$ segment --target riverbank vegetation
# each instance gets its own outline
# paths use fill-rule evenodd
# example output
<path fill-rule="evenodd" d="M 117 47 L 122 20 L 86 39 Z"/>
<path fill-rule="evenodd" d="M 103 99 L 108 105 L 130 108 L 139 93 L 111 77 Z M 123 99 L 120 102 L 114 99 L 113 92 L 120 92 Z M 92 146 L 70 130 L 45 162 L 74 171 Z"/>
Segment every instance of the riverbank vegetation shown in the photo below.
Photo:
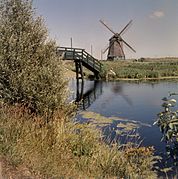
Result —
<path fill-rule="evenodd" d="M 156 173 L 153 169 L 154 159 L 153 155 L 154 151 L 152 147 L 139 147 L 128 144 L 124 149 L 118 144 L 107 145 L 103 139 L 100 131 L 90 124 L 82 124 L 75 122 L 75 106 L 67 102 L 68 96 L 67 82 L 63 74 L 64 67 L 63 63 L 58 57 L 56 53 L 56 46 L 55 42 L 49 39 L 46 29 L 41 18 L 35 16 L 32 6 L 32 1 L 26 0 L 2 0 L 0 8 L 0 107 L 0 172 L 2 165 L 3 170 L 2 177 L 7 178 L 23 178 L 27 177 L 40 178 L 105 178 L 156 178 Z M 13 168 L 19 168 L 18 172 Z M 24 172 L 23 168 L 26 168 L 26 172 Z"/>
<path fill-rule="evenodd" d="M 178 164 L 178 114 L 176 110 L 173 110 L 173 109 L 176 105 L 177 101 L 176 100 L 172 98 L 172 96 L 177 95 L 178 95 L 178 93 L 171 93 L 170 92 L 169 97 L 165 97 L 162 99 L 163 101 L 162 107 L 165 109 L 159 113 L 158 114 L 158 118 L 156 122 L 153 124 L 157 124 L 161 131 L 163 135 L 161 140 L 166 142 L 167 143 L 166 148 L 167 155 L 172 159 L 172 162 L 174 166 L 177 166 Z"/>
<path fill-rule="evenodd" d="M 156 59 L 150 58 L 146 59 L 132 60 L 127 60 L 107 61 L 101 61 L 103 65 L 103 71 L 101 74 L 102 79 L 111 80 L 139 80 L 160 79 L 169 79 L 178 78 L 178 58 L 158 58 Z M 71 71 L 75 72 L 75 64 L 71 62 L 68 62 L 64 64 L 66 64 L 66 68 Z M 86 78 L 88 78 L 92 77 L 92 76 L 91 72 L 84 68 L 84 74 Z"/>
<path fill-rule="evenodd" d="M 112 178 L 116 177 L 123 178 L 133 178 L 137 179 L 138 177 L 147 178 L 156 178 L 155 172 L 151 169 L 154 162 L 153 152 L 154 152 L 152 148 L 141 147 L 139 148 L 129 146 L 124 149 L 119 149 L 119 146 L 115 145 L 111 146 L 106 145 L 101 139 L 101 133 L 88 124 L 81 124 L 72 122 L 65 117 L 65 113 L 61 111 L 56 112 L 53 118 L 49 123 L 45 123 L 43 117 L 31 115 L 22 107 L 14 106 L 8 106 L 2 105 L 0 112 L 0 117 L 1 121 L 0 125 L 1 133 L 1 145 L 0 149 L 1 155 L 6 156 L 11 163 L 12 164 L 17 166 L 21 164 L 26 166 L 37 175 L 42 175 L 47 178 L 62 177 L 71 177 L 78 178 L 97 177 Z"/>
<path fill-rule="evenodd" d="M 146 59 L 142 58 L 138 60 L 128 60 L 108 61 L 102 61 L 105 70 L 105 74 L 103 78 L 108 75 L 109 79 L 112 80 L 132 79 L 138 80 L 145 79 L 152 79 L 173 78 L 177 78 L 178 76 L 178 58 L 172 58 L 152 59 L 150 58 Z M 110 75 L 110 70 L 114 71 L 115 75 L 111 73 Z"/>

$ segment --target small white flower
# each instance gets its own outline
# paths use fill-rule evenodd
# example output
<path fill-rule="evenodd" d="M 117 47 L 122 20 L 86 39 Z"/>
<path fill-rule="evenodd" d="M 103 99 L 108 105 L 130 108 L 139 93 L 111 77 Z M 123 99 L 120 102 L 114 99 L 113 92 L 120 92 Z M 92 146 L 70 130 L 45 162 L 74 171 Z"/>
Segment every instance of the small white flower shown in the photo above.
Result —
<path fill-rule="evenodd" d="M 168 112 L 169 110 L 169 108 L 165 108 L 165 112 Z"/>
<path fill-rule="evenodd" d="M 171 99 L 170 101 L 169 99 L 169 102 L 174 103 L 176 103 L 176 100 L 175 99 Z"/>

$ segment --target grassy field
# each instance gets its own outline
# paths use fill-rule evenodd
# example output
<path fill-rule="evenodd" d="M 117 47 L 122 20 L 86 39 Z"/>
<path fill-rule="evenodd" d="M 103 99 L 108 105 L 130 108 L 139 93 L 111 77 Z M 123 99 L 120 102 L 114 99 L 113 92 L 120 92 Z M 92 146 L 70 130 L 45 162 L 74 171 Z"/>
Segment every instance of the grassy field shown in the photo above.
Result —
<path fill-rule="evenodd" d="M 155 59 L 147 58 L 149 59 L 129 60 L 107 61 L 102 61 L 105 71 L 105 78 L 106 76 L 110 79 L 136 79 L 155 79 L 168 78 L 172 77 L 173 78 L 177 78 L 178 76 L 178 58 L 163 58 Z M 115 75 L 110 74 L 109 70 L 112 70 L 117 74 Z"/>
<path fill-rule="evenodd" d="M 100 61 L 103 65 L 103 70 L 102 77 L 103 79 L 112 80 L 125 80 L 123 79 L 132 80 L 153 79 L 159 79 L 174 78 L 178 78 L 178 58 L 159 58 L 155 59 L 151 58 L 146 58 L 148 59 L 131 60 L 127 60 L 109 61 Z M 66 67 L 66 76 L 75 78 L 75 66 L 74 62 L 70 61 L 66 61 L 68 62 L 64 62 Z M 88 78 L 93 75 L 90 71 L 85 68 L 84 69 L 84 73 L 86 78 Z M 113 75 L 110 71 L 110 70 L 114 71 L 116 75 Z"/>

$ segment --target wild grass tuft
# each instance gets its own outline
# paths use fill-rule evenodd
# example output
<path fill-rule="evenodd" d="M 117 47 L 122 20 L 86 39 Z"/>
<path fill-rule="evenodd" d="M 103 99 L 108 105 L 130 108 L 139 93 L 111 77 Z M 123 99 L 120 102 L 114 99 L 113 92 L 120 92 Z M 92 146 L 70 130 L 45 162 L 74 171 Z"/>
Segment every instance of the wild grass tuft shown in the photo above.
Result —
<path fill-rule="evenodd" d="M 17 106 L 7 106 L 3 104 L 0 109 L 0 138 L 1 142 L 0 151 L 1 155 L 6 156 L 14 165 L 23 164 L 28 167 L 32 171 L 41 174 L 45 177 L 53 178 L 56 177 L 69 177 L 84 178 L 89 177 L 112 178 L 116 177 L 123 178 L 125 177 L 134 179 L 141 178 L 156 178 L 156 173 L 152 170 L 152 166 L 154 159 L 153 154 L 153 150 L 146 148 L 129 148 L 120 150 L 118 145 L 110 146 L 106 145 L 101 139 L 101 133 L 89 124 L 81 124 L 70 121 L 66 118 L 65 112 L 61 111 L 57 111 L 54 115 L 54 119 L 47 123 L 44 122 L 43 118 L 35 115 L 29 114 L 25 108 Z"/>

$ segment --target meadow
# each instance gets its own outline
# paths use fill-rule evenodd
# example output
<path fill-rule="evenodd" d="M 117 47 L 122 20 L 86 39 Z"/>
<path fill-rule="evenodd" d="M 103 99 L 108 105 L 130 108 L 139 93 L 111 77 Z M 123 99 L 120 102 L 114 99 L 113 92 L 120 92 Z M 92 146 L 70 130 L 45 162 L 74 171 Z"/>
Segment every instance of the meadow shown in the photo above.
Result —
<path fill-rule="evenodd" d="M 109 70 L 113 70 L 116 74 L 116 75 L 109 74 L 109 79 L 119 80 L 126 79 L 140 79 L 138 80 L 147 79 L 154 79 L 177 78 L 178 76 L 178 59 L 176 58 L 156 58 L 158 59 L 150 58 L 140 58 L 142 59 L 134 60 L 127 60 L 107 61 L 102 61 L 104 68 L 106 72 L 105 74 L 106 76 L 108 71 L 109 73 Z"/>

